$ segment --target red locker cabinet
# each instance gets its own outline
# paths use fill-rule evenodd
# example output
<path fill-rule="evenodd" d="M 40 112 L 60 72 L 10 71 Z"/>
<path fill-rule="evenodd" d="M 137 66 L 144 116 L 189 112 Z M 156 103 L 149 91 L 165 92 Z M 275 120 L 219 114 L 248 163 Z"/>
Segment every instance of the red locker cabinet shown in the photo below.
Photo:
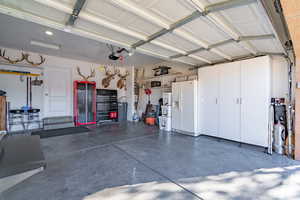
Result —
<path fill-rule="evenodd" d="M 96 84 L 95 82 L 85 81 L 74 81 L 74 118 L 75 124 L 76 126 L 92 124 L 96 124 Z"/>

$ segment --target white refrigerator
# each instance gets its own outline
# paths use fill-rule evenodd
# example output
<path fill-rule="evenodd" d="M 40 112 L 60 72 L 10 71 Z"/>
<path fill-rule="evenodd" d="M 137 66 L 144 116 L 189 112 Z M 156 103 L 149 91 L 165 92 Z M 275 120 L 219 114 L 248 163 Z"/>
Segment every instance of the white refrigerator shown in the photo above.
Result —
<path fill-rule="evenodd" d="M 173 131 L 193 136 L 198 136 L 199 132 L 197 126 L 197 80 L 191 80 L 193 81 L 176 82 L 172 84 L 172 129 Z"/>

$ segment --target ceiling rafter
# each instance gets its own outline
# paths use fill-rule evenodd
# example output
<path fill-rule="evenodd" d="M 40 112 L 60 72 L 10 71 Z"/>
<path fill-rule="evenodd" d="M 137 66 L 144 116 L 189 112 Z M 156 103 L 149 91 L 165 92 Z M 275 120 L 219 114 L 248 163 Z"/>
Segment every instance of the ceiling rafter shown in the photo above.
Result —
<path fill-rule="evenodd" d="M 73 9 L 72 13 L 69 18 L 66 24 L 66 25 L 70 25 L 70 26 L 74 25 L 74 24 L 78 17 L 80 12 L 81 12 L 81 10 L 83 7 L 86 1 L 87 0 L 76 0 L 76 2 Z"/>
<path fill-rule="evenodd" d="M 257 40 L 274 39 L 275 37 L 275 35 L 271 34 L 267 34 L 265 35 L 260 35 L 242 36 L 237 39 L 238 40 L 230 39 L 226 40 L 213 44 L 212 44 L 206 48 L 203 47 L 189 51 L 184 55 L 183 54 L 179 54 L 171 56 L 170 58 L 179 58 L 179 57 L 192 55 L 199 52 L 204 51 L 216 50 L 215 48 L 228 44 L 233 43 L 238 43 L 246 41 Z"/>
<path fill-rule="evenodd" d="M 281 56 L 285 57 L 287 56 L 283 53 L 269 52 L 260 52 L 255 55 L 251 54 L 244 55 L 236 57 L 234 57 L 231 61 L 225 60 L 215 62 L 210 64 L 206 64 L 194 67 L 195 68 L 191 68 L 191 70 L 194 70 L 199 68 L 212 66 L 214 65 L 227 63 L 232 62 L 239 61 L 247 59 L 249 59 L 262 56 Z"/>

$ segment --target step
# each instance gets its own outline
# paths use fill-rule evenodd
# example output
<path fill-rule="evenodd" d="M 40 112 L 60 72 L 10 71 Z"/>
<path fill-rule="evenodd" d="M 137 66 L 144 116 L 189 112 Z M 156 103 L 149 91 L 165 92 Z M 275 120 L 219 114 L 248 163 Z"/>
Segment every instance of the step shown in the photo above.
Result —
<path fill-rule="evenodd" d="M 8 189 L 8 186 L 12 186 L 19 182 L 24 180 L 27 177 L 29 177 L 36 173 L 43 170 L 46 166 L 46 162 L 41 148 L 40 141 L 40 136 L 18 136 L 7 136 L 1 141 L 0 145 L 0 149 L 2 149 L 2 155 L 0 159 L 0 190 Z"/>
<path fill-rule="evenodd" d="M 48 117 L 43 119 L 43 129 L 46 130 L 56 129 L 65 128 L 74 127 L 74 121 L 72 116 L 60 116 L 56 117 Z"/>

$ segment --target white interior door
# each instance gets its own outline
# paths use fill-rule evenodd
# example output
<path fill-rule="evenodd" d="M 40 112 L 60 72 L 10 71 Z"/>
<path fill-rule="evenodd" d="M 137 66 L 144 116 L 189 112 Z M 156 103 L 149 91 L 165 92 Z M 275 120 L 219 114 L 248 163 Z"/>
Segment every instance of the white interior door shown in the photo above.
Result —
<path fill-rule="evenodd" d="M 175 129 L 180 130 L 181 128 L 180 122 L 181 120 L 181 116 L 180 111 L 181 107 L 180 103 L 180 99 L 181 83 L 179 82 L 177 83 L 172 83 L 172 128 Z"/>
<path fill-rule="evenodd" d="M 271 81 L 270 76 L 271 70 L 269 57 L 261 57 L 249 60 L 245 60 L 241 62 L 241 99 L 242 97 L 241 106 L 241 136 L 242 142 L 266 147 L 268 144 L 268 127 L 269 111 L 270 97 L 271 87 L 270 85 Z"/>
<path fill-rule="evenodd" d="M 219 98 L 219 68 L 215 66 L 211 67 L 200 68 L 198 71 L 198 125 L 200 134 L 203 134 L 213 136 L 218 136 L 219 114 L 219 108 L 218 104 Z"/>
<path fill-rule="evenodd" d="M 181 118 L 181 130 L 192 133 L 194 133 L 195 129 L 195 118 L 194 120 L 196 110 L 195 109 L 195 94 L 195 82 L 193 81 L 186 81 L 181 83 L 181 106 L 180 110 Z"/>
<path fill-rule="evenodd" d="M 45 117 L 60 116 L 68 116 L 72 115 L 71 109 L 73 104 L 71 100 L 72 91 L 71 82 L 71 70 L 67 68 L 55 68 L 49 67 L 44 70 L 44 103 Z"/>
<path fill-rule="evenodd" d="M 219 137 L 231 140 L 240 141 L 240 106 L 239 102 L 240 98 L 240 62 L 235 62 L 233 63 L 223 64 L 218 66 L 220 71 L 220 81 L 219 81 L 220 95 L 219 110 L 220 114 L 219 127 Z"/>

